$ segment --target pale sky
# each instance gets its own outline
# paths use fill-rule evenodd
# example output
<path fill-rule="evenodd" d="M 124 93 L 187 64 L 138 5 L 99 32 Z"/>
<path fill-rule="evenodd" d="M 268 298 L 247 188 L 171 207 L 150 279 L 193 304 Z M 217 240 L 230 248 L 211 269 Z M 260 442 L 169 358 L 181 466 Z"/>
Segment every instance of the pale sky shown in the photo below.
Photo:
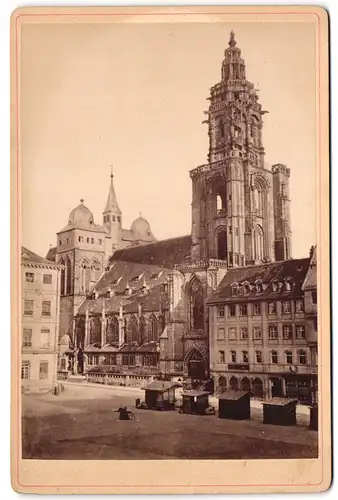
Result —
<path fill-rule="evenodd" d="M 191 183 L 188 171 L 206 162 L 208 150 L 207 125 L 202 124 L 210 87 L 220 80 L 222 59 L 232 28 L 245 61 L 247 78 L 259 87 L 262 107 L 270 112 L 264 116 L 263 138 L 267 164 L 283 163 L 291 167 L 291 223 L 293 234 L 293 257 L 305 257 L 316 240 L 315 219 L 315 156 L 316 152 L 315 93 L 316 84 L 315 25 L 308 23 L 247 23 L 131 24 L 45 24 L 25 25 L 22 30 L 21 69 L 21 100 L 22 244 L 42 256 L 46 255 L 50 244 L 56 245 L 56 233 L 67 224 L 69 213 L 83 197 L 97 224 L 101 224 L 110 182 L 110 164 L 114 164 L 115 189 L 122 214 L 123 227 L 128 228 L 140 212 L 147 218 L 157 239 L 164 239 L 191 233 Z"/>

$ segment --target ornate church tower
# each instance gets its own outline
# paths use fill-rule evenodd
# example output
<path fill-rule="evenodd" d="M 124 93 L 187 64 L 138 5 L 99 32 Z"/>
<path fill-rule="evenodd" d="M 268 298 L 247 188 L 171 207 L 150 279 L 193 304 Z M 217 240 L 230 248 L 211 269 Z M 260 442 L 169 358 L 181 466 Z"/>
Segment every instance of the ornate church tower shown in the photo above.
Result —
<path fill-rule="evenodd" d="M 107 229 L 108 233 L 111 238 L 111 243 L 112 247 L 110 250 L 120 247 L 122 238 L 122 213 L 118 205 L 114 187 L 113 178 L 113 167 L 111 167 L 111 179 L 108 197 L 105 209 L 103 213 L 103 226 Z"/>
<path fill-rule="evenodd" d="M 198 167 L 190 172 L 193 188 L 192 215 L 192 243 L 191 256 L 193 261 L 210 258 L 226 260 L 228 267 L 257 264 L 275 259 L 275 235 L 273 192 L 273 173 L 264 166 L 265 153 L 262 140 L 263 116 L 265 112 L 258 101 L 258 96 L 253 84 L 247 80 L 245 63 L 241 56 L 241 50 L 237 47 L 234 32 L 230 33 L 229 47 L 225 51 L 221 71 L 221 81 L 211 88 L 209 100 L 210 104 L 207 114 L 209 145 L 208 164 Z"/>

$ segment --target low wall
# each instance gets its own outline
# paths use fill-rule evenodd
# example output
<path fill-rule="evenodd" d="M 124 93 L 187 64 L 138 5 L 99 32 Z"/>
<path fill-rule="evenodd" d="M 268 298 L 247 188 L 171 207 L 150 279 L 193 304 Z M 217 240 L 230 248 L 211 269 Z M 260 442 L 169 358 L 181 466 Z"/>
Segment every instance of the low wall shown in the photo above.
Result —
<path fill-rule="evenodd" d="M 87 382 L 100 384 L 107 385 L 119 386 L 130 387 L 142 387 L 154 380 L 154 376 L 150 375 L 129 374 L 113 373 L 87 373 L 86 378 Z"/>

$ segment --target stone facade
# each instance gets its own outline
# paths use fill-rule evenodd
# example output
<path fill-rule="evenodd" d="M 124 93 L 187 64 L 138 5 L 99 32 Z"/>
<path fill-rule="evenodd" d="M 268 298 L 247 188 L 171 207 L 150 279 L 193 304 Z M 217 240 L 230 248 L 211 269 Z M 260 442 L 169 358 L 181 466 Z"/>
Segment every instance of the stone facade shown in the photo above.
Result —
<path fill-rule="evenodd" d="M 112 172 L 107 202 L 103 214 L 103 225 L 95 224 L 92 212 L 83 204 L 84 200 L 70 213 L 68 223 L 62 230 L 57 233 L 57 247 L 50 249 L 49 253 L 56 262 L 64 266 L 61 277 L 61 304 L 60 327 L 60 339 L 66 335 L 74 338 L 74 320 L 79 306 L 107 268 L 109 258 L 115 250 L 144 244 L 155 241 L 149 223 L 141 216 L 134 221 L 130 230 L 122 229 L 122 213 L 118 205 L 114 188 Z"/>
<path fill-rule="evenodd" d="M 211 258 L 226 260 L 229 268 L 291 258 L 291 249 L 289 183 L 290 169 L 282 165 L 274 165 L 271 171 L 264 161 L 265 152 L 262 137 L 264 111 L 258 101 L 258 96 L 253 84 L 246 79 L 245 64 L 232 32 L 222 65 L 222 80 L 211 88 L 209 109 L 206 113 L 209 139 L 209 164 L 199 166 L 190 172 L 193 186 L 192 213 L 192 260 Z"/>

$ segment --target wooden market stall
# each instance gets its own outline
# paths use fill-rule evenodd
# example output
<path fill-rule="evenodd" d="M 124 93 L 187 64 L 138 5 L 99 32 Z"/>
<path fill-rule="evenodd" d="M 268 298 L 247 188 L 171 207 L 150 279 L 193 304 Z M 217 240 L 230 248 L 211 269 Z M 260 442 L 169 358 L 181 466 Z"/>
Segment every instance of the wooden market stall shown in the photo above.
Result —
<path fill-rule="evenodd" d="M 239 420 L 250 419 L 251 415 L 250 410 L 250 393 L 247 391 L 229 391 L 223 393 L 218 396 L 219 402 L 219 418 L 228 419 Z"/>
<path fill-rule="evenodd" d="M 188 391 L 184 391 L 182 395 L 182 413 L 189 414 L 202 415 L 206 414 L 208 410 L 211 410 L 211 407 L 209 405 L 209 392 L 193 390 Z"/>
<path fill-rule="evenodd" d="M 280 425 L 286 426 L 297 425 L 296 410 L 296 406 L 298 401 L 294 399 L 276 397 L 269 400 L 263 402 L 263 423 L 267 424 Z"/>
<path fill-rule="evenodd" d="M 156 380 L 144 387 L 145 393 L 145 404 L 148 409 L 167 410 L 175 410 L 175 388 L 180 387 L 180 383 Z"/>

